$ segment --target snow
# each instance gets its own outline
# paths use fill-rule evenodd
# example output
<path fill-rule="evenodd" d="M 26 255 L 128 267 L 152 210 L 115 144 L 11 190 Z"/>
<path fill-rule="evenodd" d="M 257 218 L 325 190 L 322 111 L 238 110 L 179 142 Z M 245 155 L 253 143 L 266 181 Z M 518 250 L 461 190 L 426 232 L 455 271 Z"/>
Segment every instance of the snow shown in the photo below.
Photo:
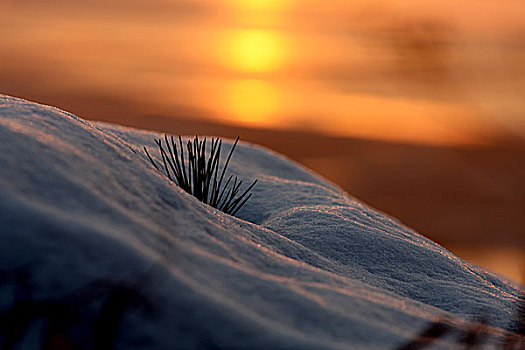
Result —
<path fill-rule="evenodd" d="M 482 312 L 489 316 L 493 336 L 509 331 L 521 293 L 518 286 L 458 258 L 450 252 L 392 218 L 351 197 L 335 185 L 281 155 L 252 144 L 239 142 L 229 169 L 246 183 L 259 179 L 247 204 L 233 217 L 206 206 L 176 186 L 152 166 L 142 149 L 145 145 L 158 160 L 154 140 L 158 133 L 87 121 L 58 109 L 0 94 L 0 191 L 0 278 L 15 280 L 17 270 L 29 271 L 31 288 L 23 293 L 34 301 L 69 300 L 79 315 L 65 332 L 67 339 L 86 345 L 93 341 L 84 327 L 95 318 L 113 285 L 127 286 L 141 302 L 127 303 L 117 329 L 115 344 L 120 348 L 241 348 L 391 349 L 406 343 L 436 319 L 447 319 L 461 329 Z M 0 314 L 20 300 L 20 285 L 10 282 L 0 284 Z M 19 344 L 40 343 L 45 327 L 36 321 Z M 439 348 L 449 348 L 455 340 L 453 334 L 435 345 Z M 95 291 L 84 297 L 71 297 L 86 289 Z M 224 156 L 233 142 L 225 140 Z"/>

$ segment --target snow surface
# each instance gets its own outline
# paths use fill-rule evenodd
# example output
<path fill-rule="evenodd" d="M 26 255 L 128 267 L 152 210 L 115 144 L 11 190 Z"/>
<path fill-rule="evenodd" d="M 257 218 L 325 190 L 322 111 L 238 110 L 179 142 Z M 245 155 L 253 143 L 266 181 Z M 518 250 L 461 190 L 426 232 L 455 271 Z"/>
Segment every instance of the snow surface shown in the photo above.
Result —
<path fill-rule="evenodd" d="M 119 348 L 241 348 L 391 349 L 403 344 L 427 326 L 429 321 L 446 318 L 461 326 L 482 312 L 489 315 L 493 334 L 504 333 L 510 326 L 520 295 L 518 286 L 462 260 L 437 244 L 345 193 L 335 185 L 288 159 L 262 147 L 240 142 L 232 159 L 229 170 L 247 183 L 259 179 L 249 203 L 234 218 L 205 205 L 176 186 L 150 164 L 142 149 L 146 145 L 158 159 L 154 138 L 161 134 L 102 123 L 89 122 L 58 109 L 0 94 L 0 235 L 0 269 L 5 272 L 25 267 L 30 270 L 33 287 L 30 296 L 36 300 L 66 299 L 76 291 L 101 280 L 135 286 L 149 308 L 130 307 L 119 324 L 116 343 Z M 16 298 L 16 286 L 3 284 L 0 288 L 0 311 L 8 309 Z M 26 335 L 29 343 L 39 341 L 38 327 Z M 436 345 L 448 349 L 454 340 L 452 335 Z M 99 304 L 95 303 L 84 312 L 95 313 Z M 229 149 L 232 140 L 225 140 L 224 155 Z"/>

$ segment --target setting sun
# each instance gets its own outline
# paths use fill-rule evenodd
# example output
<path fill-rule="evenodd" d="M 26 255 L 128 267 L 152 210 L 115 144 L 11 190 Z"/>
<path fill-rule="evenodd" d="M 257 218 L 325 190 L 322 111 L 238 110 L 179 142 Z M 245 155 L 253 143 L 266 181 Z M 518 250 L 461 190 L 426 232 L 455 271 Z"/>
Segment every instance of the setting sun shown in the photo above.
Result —
<path fill-rule="evenodd" d="M 229 40 L 229 54 L 227 58 L 228 64 L 241 71 L 256 72 L 270 71 L 279 67 L 283 61 L 283 48 L 279 37 L 272 32 L 260 30 L 243 30 L 234 33 Z"/>

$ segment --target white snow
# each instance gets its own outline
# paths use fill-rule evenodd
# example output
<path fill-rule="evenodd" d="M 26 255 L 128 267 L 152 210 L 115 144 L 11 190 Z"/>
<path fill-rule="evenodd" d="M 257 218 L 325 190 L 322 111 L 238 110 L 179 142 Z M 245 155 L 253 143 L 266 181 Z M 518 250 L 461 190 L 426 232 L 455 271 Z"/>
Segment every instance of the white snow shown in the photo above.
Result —
<path fill-rule="evenodd" d="M 141 147 L 147 146 L 154 157 L 159 157 L 153 139 L 161 134 L 102 123 L 89 122 L 58 109 L 0 94 L 0 243 L 0 270 L 30 269 L 33 287 L 30 297 L 37 300 L 68 299 L 80 289 L 100 280 L 135 286 L 148 307 L 130 305 L 119 325 L 116 344 L 121 348 L 270 348 L 391 349 L 403 344 L 416 335 L 434 319 L 447 318 L 462 328 L 482 311 L 490 316 L 493 334 L 504 333 L 510 326 L 520 295 L 518 286 L 462 260 L 437 244 L 345 193 L 335 185 L 284 157 L 261 147 L 241 142 L 233 155 L 229 170 L 247 183 L 259 179 L 249 202 L 233 217 L 205 205 L 177 187 L 151 165 Z M 17 287 L 12 284 L 0 284 L 0 311 L 8 309 L 16 299 Z M 99 304 L 86 302 L 84 319 L 94 318 Z M 25 335 L 30 343 L 39 341 L 39 327 Z M 452 334 L 436 346 L 449 349 L 454 339 Z M 225 140 L 224 157 L 231 146 L 231 140 Z M 71 330 L 80 338 L 88 336 Z"/>

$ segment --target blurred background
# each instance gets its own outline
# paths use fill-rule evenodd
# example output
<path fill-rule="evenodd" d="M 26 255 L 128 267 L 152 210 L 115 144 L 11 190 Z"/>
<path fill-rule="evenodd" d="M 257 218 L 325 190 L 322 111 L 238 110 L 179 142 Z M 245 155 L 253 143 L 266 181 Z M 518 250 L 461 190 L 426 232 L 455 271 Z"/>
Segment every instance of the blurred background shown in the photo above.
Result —
<path fill-rule="evenodd" d="M 525 7 L 523 0 L 329 0 L 227 0 L 221 1 L 169 0 L 0 0 L 0 92 L 63 108 L 84 118 L 179 134 L 205 134 L 240 138 L 274 149 L 307 166 L 343 187 L 348 193 L 397 218 L 466 259 L 523 283 L 525 264 Z"/>

